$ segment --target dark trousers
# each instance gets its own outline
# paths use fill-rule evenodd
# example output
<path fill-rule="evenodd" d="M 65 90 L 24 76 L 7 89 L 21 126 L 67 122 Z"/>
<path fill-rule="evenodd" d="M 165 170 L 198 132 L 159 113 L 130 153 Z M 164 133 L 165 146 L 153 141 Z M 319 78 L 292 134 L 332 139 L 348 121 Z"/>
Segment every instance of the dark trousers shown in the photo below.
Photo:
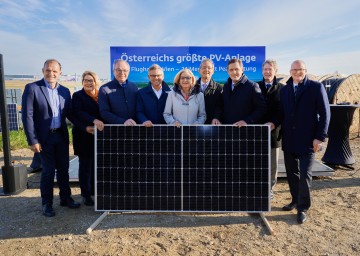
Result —
<path fill-rule="evenodd" d="M 81 195 L 84 197 L 88 197 L 94 194 L 94 161 L 93 157 L 81 156 L 79 154 L 79 183 L 81 191 Z"/>
<path fill-rule="evenodd" d="M 53 204 L 53 192 L 55 172 L 56 171 L 57 182 L 59 187 L 60 193 L 59 193 L 61 201 L 71 197 L 71 192 L 69 182 L 69 146 L 66 142 L 64 137 L 61 131 L 57 131 L 59 132 L 53 133 L 49 132 L 49 136 L 47 137 L 47 141 L 41 145 L 42 149 L 40 156 L 43 168 L 41 173 L 40 188 L 42 200 L 42 204 Z"/>
<path fill-rule="evenodd" d="M 311 185 L 312 177 L 312 173 L 311 168 L 313 164 L 314 158 L 314 153 L 302 154 L 297 154 L 286 152 L 284 152 L 284 159 L 288 182 L 290 191 L 292 198 L 292 202 L 296 204 L 298 211 L 305 211 L 309 209 L 311 205 L 310 189 Z"/>

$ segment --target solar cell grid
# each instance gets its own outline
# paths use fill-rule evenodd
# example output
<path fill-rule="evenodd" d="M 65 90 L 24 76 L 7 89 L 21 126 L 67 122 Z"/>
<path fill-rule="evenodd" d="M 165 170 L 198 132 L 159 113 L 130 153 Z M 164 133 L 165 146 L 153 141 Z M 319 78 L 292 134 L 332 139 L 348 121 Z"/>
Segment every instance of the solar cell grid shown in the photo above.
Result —
<path fill-rule="evenodd" d="M 183 126 L 179 128 L 171 126 L 155 126 L 151 128 L 140 126 L 129 127 L 120 125 L 106 125 L 104 131 L 96 134 L 96 209 L 100 211 L 186 211 L 225 212 L 237 211 L 256 212 L 269 211 L 269 129 L 265 126 L 247 126 L 239 129 L 232 126 Z"/>
<path fill-rule="evenodd" d="M 14 103 L 9 103 L 7 104 L 8 120 L 9 130 L 11 131 L 15 131 L 19 130 L 18 118 L 17 105 Z M 2 128 L 0 125 L 0 132 L 2 132 Z"/>

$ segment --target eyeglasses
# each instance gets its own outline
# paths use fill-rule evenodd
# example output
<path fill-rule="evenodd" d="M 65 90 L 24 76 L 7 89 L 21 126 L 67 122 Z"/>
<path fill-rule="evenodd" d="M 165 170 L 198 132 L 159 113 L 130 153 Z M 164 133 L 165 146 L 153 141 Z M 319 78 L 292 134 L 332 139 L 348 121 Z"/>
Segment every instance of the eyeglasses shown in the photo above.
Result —
<path fill-rule="evenodd" d="M 115 72 L 120 73 L 125 73 L 129 72 L 129 70 L 115 69 Z"/>
<path fill-rule="evenodd" d="M 305 71 L 307 70 L 302 68 L 300 69 L 291 69 L 292 72 L 297 72 L 300 71 L 298 72 Z"/>
<path fill-rule="evenodd" d="M 162 77 L 162 74 L 157 74 L 155 75 L 149 75 L 151 78 Z"/>
<path fill-rule="evenodd" d="M 191 77 L 180 77 L 180 80 L 191 80 Z"/>
<path fill-rule="evenodd" d="M 84 79 L 83 82 L 86 83 L 94 83 L 94 80 L 90 79 Z"/>

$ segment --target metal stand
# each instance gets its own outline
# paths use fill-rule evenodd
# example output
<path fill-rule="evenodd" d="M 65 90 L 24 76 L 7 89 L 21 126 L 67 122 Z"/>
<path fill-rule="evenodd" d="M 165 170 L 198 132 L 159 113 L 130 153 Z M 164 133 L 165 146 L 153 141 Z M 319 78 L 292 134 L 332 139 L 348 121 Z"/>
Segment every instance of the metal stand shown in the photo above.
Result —
<path fill-rule="evenodd" d="M 271 227 L 269 223 L 264 214 L 265 213 L 261 213 L 259 214 L 268 230 L 271 235 L 275 235 L 275 233 L 273 229 Z"/>
<path fill-rule="evenodd" d="M 86 230 L 86 234 L 88 234 L 89 235 L 101 222 L 110 212 L 109 211 L 105 211 L 90 227 Z M 275 233 L 273 229 L 271 227 L 269 223 L 264 214 L 265 213 L 259 213 L 260 216 L 264 223 L 270 234 L 271 235 L 275 235 Z"/>
<path fill-rule="evenodd" d="M 92 229 L 95 229 L 101 222 L 110 212 L 109 211 L 105 211 L 90 227 L 86 230 L 86 233 L 89 234 L 94 230 Z"/>

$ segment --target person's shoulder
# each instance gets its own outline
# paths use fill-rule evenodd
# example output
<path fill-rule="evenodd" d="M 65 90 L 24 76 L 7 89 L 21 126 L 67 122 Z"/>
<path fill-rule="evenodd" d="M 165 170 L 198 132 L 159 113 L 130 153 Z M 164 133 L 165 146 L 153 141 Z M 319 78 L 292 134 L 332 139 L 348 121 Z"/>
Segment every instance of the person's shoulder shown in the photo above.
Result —
<path fill-rule="evenodd" d="M 74 92 L 72 96 L 74 97 L 72 98 L 77 97 L 82 97 L 85 93 L 83 89 L 82 89 L 80 90 L 79 90 L 75 92 Z"/>
<path fill-rule="evenodd" d="M 141 95 L 143 95 L 152 91 L 150 91 L 151 89 L 149 85 L 148 85 L 142 88 L 138 89 L 137 93 Z"/>
<path fill-rule="evenodd" d="M 28 87 L 38 87 L 44 85 L 45 87 L 45 83 L 43 79 L 35 81 L 29 83 L 24 86 Z"/>
<path fill-rule="evenodd" d="M 127 86 L 130 88 L 138 90 L 138 88 L 136 84 L 136 83 L 129 81 L 128 82 Z"/>

